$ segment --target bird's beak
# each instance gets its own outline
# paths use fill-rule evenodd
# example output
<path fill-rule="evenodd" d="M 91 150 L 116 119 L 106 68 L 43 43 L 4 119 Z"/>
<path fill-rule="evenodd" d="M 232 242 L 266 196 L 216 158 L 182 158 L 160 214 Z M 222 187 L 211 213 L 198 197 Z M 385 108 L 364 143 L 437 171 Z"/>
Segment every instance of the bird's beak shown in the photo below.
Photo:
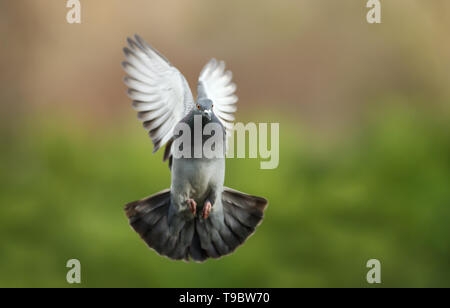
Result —
<path fill-rule="evenodd" d="M 204 116 L 209 120 L 211 120 L 211 110 L 204 110 L 203 112 L 203 116 Z"/>

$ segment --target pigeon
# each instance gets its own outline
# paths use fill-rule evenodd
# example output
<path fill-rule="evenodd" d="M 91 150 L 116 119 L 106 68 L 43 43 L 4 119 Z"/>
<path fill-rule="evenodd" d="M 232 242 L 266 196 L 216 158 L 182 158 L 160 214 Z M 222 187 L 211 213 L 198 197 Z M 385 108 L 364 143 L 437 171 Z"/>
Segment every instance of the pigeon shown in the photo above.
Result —
<path fill-rule="evenodd" d="M 124 79 L 133 108 L 138 112 L 138 118 L 148 132 L 154 147 L 153 154 L 165 145 L 163 161 L 168 161 L 171 177 L 171 184 L 170 188 L 140 200 L 129 203 L 124 207 L 131 226 L 140 236 L 147 245 L 161 255 L 173 260 L 202 262 L 210 258 L 219 258 L 232 253 L 251 235 L 262 221 L 268 202 L 265 198 L 250 195 L 224 186 L 225 170 L 225 155 L 210 158 L 175 155 L 177 141 L 182 138 L 182 134 L 177 133 L 176 128 L 181 123 L 195 130 L 194 119 L 200 119 L 202 129 L 213 122 L 224 137 L 219 139 L 223 142 L 223 150 L 225 154 L 226 142 L 232 131 L 237 99 L 231 71 L 225 70 L 225 62 L 212 59 L 206 64 L 200 74 L 195 102 L 185 77 L 159 52 L 147 44 L 139 35 L 127 39 L 127 46 L 123 49 L 126 60 L 122 64 L 127 75 Z M 192 136 L 187 144 L 194 152 L 197 146 Z M 205 144 L 205 136 L 202 137 L 200 147 Z"/>

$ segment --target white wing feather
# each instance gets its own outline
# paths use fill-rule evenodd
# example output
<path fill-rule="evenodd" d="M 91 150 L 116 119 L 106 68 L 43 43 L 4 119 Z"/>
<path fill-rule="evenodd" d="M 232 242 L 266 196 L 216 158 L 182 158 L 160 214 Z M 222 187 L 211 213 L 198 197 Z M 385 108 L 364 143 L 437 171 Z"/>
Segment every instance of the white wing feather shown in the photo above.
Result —
<path fill-rule="evenodd" d="M 207 95 L 205 96 L 213 101 L 213 111 L 225 127 L 228 135 L 233 125 L 234 117 L 233 113 L 237 110 L 236 103 L 238 100 L 237 96 L 234 94 L 236 90 L 236 85 L 232 81 L 232 75 L 231 71 L 225 71 L 225 63 L 222 61 L 218 61 L 215 59 L 211 59 L 204 67 L 200 73 L 199 82 L 199 95 Z"/>
<path fill-rule="evenodd" d="M 166 59 L 157 51 L 151 47 L 136 34 L 135 40 L 128 38 L 128 47 L 124 48 L 126 60 L 122 64 L 127 75 L 123 80 L 128 87 L 128 95 L 133 101 L 132 106 L 138 113 L 138 119 L 142 121 L 144 126 L 148 131 L 154 145 L 154 153 L 172 138 L 175 125 L 194 107 L 194 101 L 190 90 L 186 80 L 182 74 Z"/>

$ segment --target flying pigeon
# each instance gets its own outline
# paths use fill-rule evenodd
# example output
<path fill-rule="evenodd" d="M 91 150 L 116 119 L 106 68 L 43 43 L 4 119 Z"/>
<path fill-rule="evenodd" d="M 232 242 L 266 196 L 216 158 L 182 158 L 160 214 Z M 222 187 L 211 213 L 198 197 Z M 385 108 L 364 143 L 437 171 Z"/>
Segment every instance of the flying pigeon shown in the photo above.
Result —
<path fill-rule="evenodd" d="M 132 105 L 150 136 L 154 146 L 153 153 L 165 145 L 163 161 L 168 161 L 171 172 L 171 187 L 149 197 L 127 204 L 125 210 L 131 226 L 149 246 L 158 253 L 171 259 L 200 262 L 230 254 L 248 238 L 262 221 L 264 211 L 268 203 L 267 199 L 246 194 L 224 186 L 225 166 L 225 156 L 209 158 L 205 157 L 178 157 L 174 154 L 176 141 L 183 136 L 175 132 L 176 125 L 183 123 L 194 131 L 195 118 L 200 118 L 202 130 L 209 123 L 217 124 L 224 136 L 229 136 L 232 130 L 237 98 L 234 94 L 236 87 L 232 81 L 232 73 L 225 70 L 225 62 L 212 59 L 206 64 L 200 74 L 198 85 L 198 96 L 195 102 L 185 78 L 166 58 L 137 35 L 133 39 L 127 38 L 128 47 L 124 48 L 126 60 L 122 64 L 127 76 L 123 79 L 128 88 L 128 95 L 133 100 Z M 194 151 L 196 146 L 194 138 L 190 137 L 189 142 Z M 222 139 L 225 150 L 226 137 Z M 205 138 L 201 139 L 201 147 L 205 142 Z"/>

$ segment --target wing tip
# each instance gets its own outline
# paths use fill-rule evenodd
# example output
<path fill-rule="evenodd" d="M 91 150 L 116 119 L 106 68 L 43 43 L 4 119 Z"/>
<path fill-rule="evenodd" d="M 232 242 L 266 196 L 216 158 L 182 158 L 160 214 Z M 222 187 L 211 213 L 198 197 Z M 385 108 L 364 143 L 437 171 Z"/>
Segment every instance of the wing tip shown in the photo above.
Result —
<path fill-rule="evenodd" d="M 208 63 L 209 64 L 213 64 L 214 62 L 214 65 L 217 64 L 218 61 L 217 60 L 214 56 L 213 59 L 212 57 Z"/>
<path fill-rule="evenodd" d="M 128 66 L 130 66 L 130 63 L 126 61 L 122 61 L 121 64 L 121 65 L 123 69 L 127 69 Z"/>
<path fill-rule="evenodd" d="M 168 59 L 161 53 L 156 49 L 146 42 L 142 37 L 137 34 L 135 34 L 134 37 L 139 47 L 143 50 L 152 52 L 162 59 L 163 60 L 169 65 L 172 66 L 172 65 Z"/>
<path fill-rule="evenodd" d="M 132 38 L 128 37 L 127 38 L 126 40 L 128 45 L 131 49 L 135 49 L 136 43 Z"/>

